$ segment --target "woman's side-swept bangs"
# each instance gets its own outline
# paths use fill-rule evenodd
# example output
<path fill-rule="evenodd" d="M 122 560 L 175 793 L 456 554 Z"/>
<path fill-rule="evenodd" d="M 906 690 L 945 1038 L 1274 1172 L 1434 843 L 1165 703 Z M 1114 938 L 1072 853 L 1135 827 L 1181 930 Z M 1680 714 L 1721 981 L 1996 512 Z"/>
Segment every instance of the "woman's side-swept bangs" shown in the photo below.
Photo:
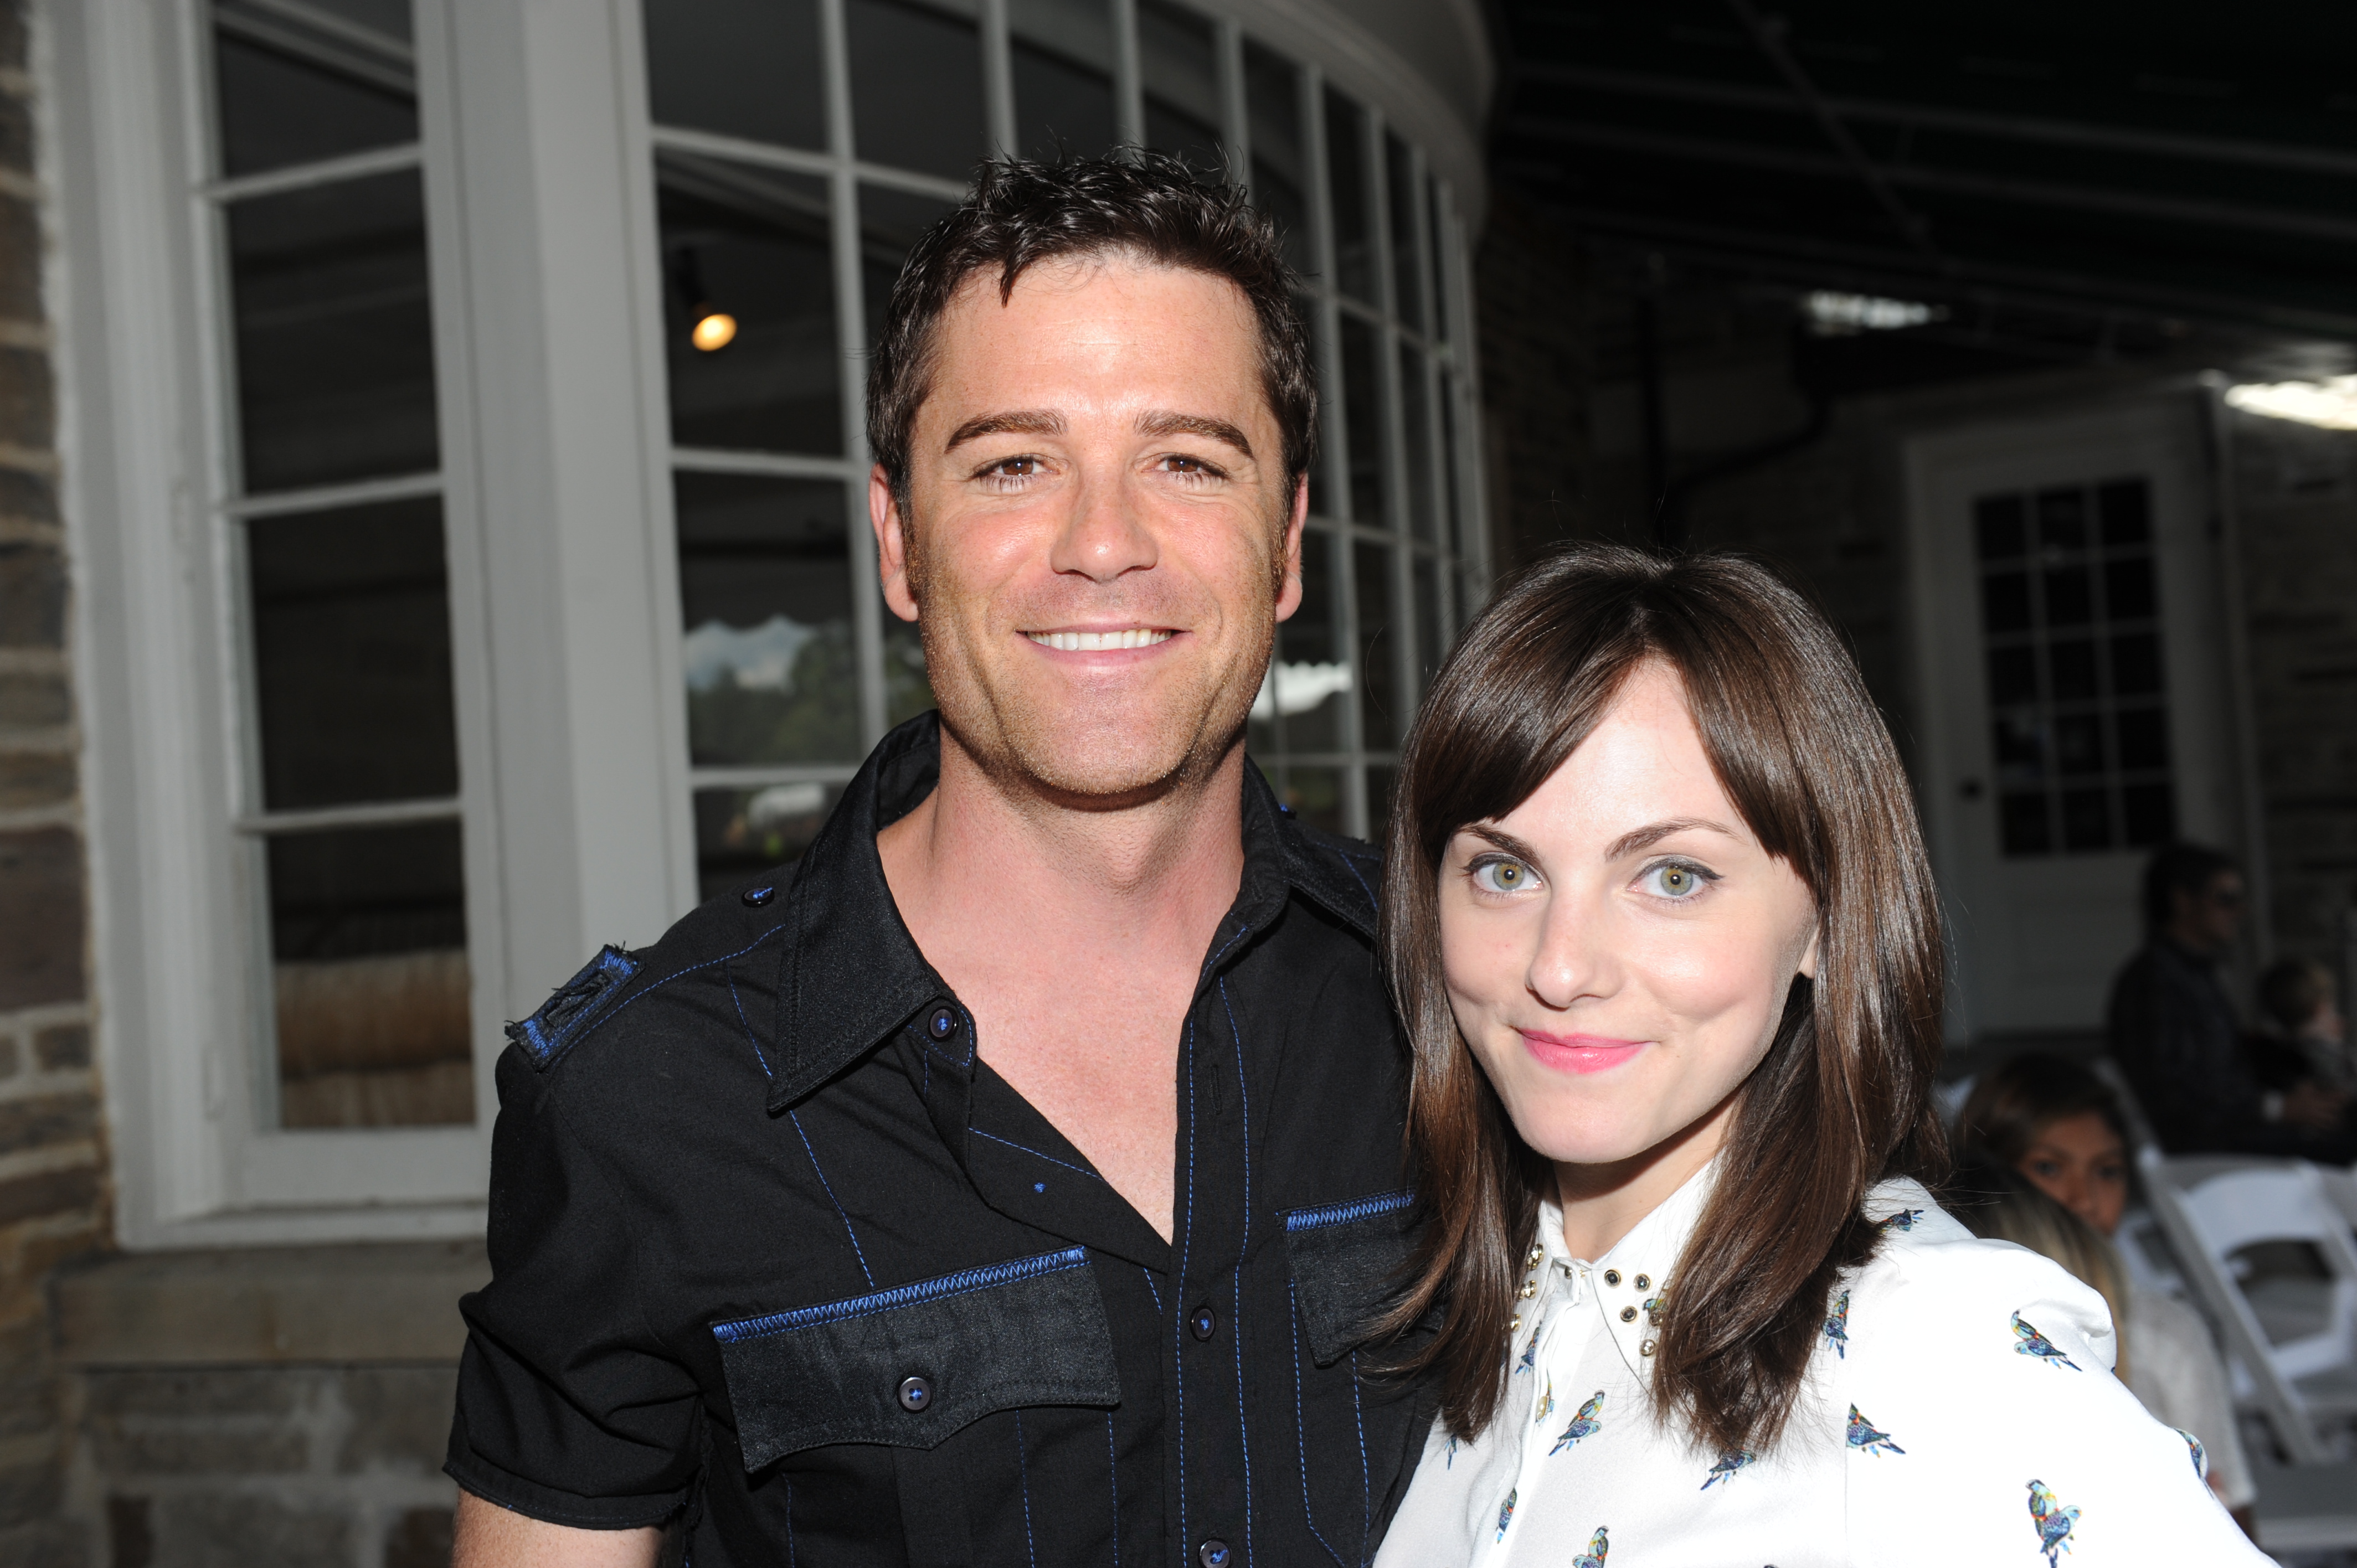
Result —
<path fill-rule="evenodd" d="M 1585 547 L 1542 561 L 1510 583 L 1475 621 L 1437 679 L 1405 748 L 1387 845 L 1383 945 L 1390 982 L 1412 1042 L 1411 1132 L 1428 1220 L 1412 1285 L 1393 1320 L 1403 1326 L 1440 1305 L 1444 1327 L 1411 1363 L 1438 1376 L 1445 1420 L 1461 1436 L 1479 1431 L 1496 1410 L 1518 1261 L 1534 1236 L 1545 1165 L 1521 1144 L 1456 1026 L 1441 976 L 1437 884 L 1449 842 L 1461 827 L 1505 816 L 1534 793 L 1598 723 L 1631 672 L 1652 658 L 1675 670 L 1718 781 L 1763 847 L 1792 866 L 1817 900 L 1819 959 L 1815 982 L 1796 981 L 1777 1037 L 1746 1087 L 1712 1200 L 1680 1265 L 1655 1363 L 1655 1399 L 1706 1444 L 1760 1449 L 1781 1432 L 1835 1274 L 1869 1256 L 1876 1235 L 1858 1212 L 1867 1187 L 1888 1175 L 1936 1176 L 1945 1155 L 1929 1095 L 1940 1052 L 1941 972 L 1937 908 L 1906 779 L 1888 733 L 1837 634 L 1801 595 L 1757 562 L 1718 553 L 1666 559 L 1619 547 Z"/>

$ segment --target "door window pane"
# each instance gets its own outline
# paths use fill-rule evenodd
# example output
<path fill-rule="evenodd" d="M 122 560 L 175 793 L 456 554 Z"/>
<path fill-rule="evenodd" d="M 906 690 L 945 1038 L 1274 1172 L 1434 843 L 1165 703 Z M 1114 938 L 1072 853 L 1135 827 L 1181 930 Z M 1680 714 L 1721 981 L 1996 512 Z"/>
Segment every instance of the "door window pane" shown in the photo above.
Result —
<path fill-rule="evenodd" d="M 1425 356 L 1412 345 L 1402 344 L 1400 378 L 1403 435 L 1408 487 L 1406 507 L 1414 532 L 1427 542 L 1443 543 L 1434 492 L 1433 436 L 1427 397 Z"/>
<path fill-rule="evenodd" d="M 664 316 L 673 440 L 684 447 L 836 454 L 842 450 L 841 393 L 826 186 L 817 178 L 697 156 L 665 152 L 658 156 L 658 209 L 665 281 Z M 704 325 L 723 316 L 731 325 L 724 335 Z"/>
<path fill-rule="evenodd" d="M 1364 113 L 1355 103 L 1329 87 L 1324 97 L 1326 146 L 1337 285 L 1344 291 L 1368 303 L 1375 303 L 1375 279 L 1372 229 L 1372 202 L 1364 143 Z"/>
<path fill-rule="evenodd" d="M 1358 621 L 1358 650 L 1362 700 L 1361 711 L 1363 744 L 1369 750 L 1389 748 L 1397 743 L 1403 708 L 1394 673 L 1394 638 L 1390 628 L 1396 623 L 1391 571 L 1392 550 L 1383 545 L 1361 541 L 1352 546 L 1356 575 Z"/>
<path fill-rule="evenodd" d="M 266 845 L 275 1020 L 277 1123 L 290 1129 L 466 1124 L 475 1116 L 460 827 L 452 821 L 272 836 Z"/>
<path fill-rule="evenodd" d="M 251 520 L 244 528 L 264 805 L 274 811 L 454 795 L 458 786 L 445 559 L 439 500 L 429 497 L 331 512 Z"/>
<path fill-rule="evenodd" d="M 1444 283 L 1448 274 L 1439 270 L 1437 259 L 1447 254 L 1443 238 L 1442 204 L 1438 182 L 1428 175 L 1426 183 L 1426 207 L 1429 249 L 1427 253 L 1436 268 L 1433 291 L 1435 303 L 1434 318 L 1430 325 L 1432 338 L 1438 342 L 1447 342 L 1452 337 L 1449 325 L 1450 310 Z"/>
<path fill-rule="evenodd" d="M 931 226 L 953 209 L 952 203 L 883 187 L 863 186 L 860 190 L 860 234 L 866 329 L 865 345 L 871 348 L 879 338 L 891 289 L 909 252 Z"/>
<path fill-rule="evenodd" d="M 845 0 L 852 79 L 854 134 L 857 156 L 863 160 L 964 180 L 987 151 L 978 33 L 973 20 L 900 0 Z"/>
<path fill-rule="evenodd" d="M 1224 167 L 1223 149 L 1218 128 L 1222 121 L 1214 35 L 1209 18 L 1161 0 L 1138 0 L 1137 23 L 1147 145 L 1184 159 L 1191 167 L 1208 174 Z"/>
<path fill-rule="evenodd" d="M 415 142 L 418 138 L 414 62 L 407 0 L 360 7 L 274 5 L 263 0 L 226 0 L 215 6 L 214 50 L 221 174 L 234 177 Z"/>
<path fill-rule="evenodd" d="M 1440 586 L 1437 567 L 1430 556 L 1418 554 L 1414 563 L 1419 681 L 1419 693 L 1428 685 L 1447 655 L 1440 628 Z"/>
<path fill-rule="evenodd" d="M 1415 209 L 1415 184 L 1408 148 L 1395 134 L 1384 134 L 1385 167 L 1396 313 L 1402 321 L 1421 333 L 1425 326 L 1423 281 L 1425 270 Z"/>
<path fill-rule="evenodd" d="M 1386 440 L 1383 408 L 1377 328 L 1354 316 L 1345 315 L 1340 319 L 1343 411 L 1348 449 L 1350 514 L 1354 521 L 1381 525 L 1384 519 Z"/>
<path fill-rule="evenodd" d="M 681 472 L 675 478 L 691 759 L 697 766 L 856 761 L 861 754 L 851 615 L 851 575 L 844 488 L 831 481 Z"/>
<path fill-rule="evenodd" d="M 1274 786 L 1281 802 L 1290 807 L 1302 821 L 1325 832 L 1339 833 L 1343 832 L 1341 770 L 1332 768 L 1289 765 L 1280 769 Z"/>
<path fill-rule="evenodd" d="M 1316 273 L 1314 237 L 1308 228 L 1307 143 L 1301 126 L 1299 73 L 1291 61 L 1248 42 L 1243 52 L 1251 159 L 1251 187 L 1254 204 L 1275 223 L 1283 239 L 1285 259 L 1297 274 Z"/>
<path fill-rule="evenodd" d="M 802 780 L 753 788 L 698 789 L 694 800 L 700 897 L 706 900 L 751 884 L 770 869 L 799 860 L 841 797 L 842 785 Z"/>
<path fill-rule="evenodd" d="M 439 460 L 421 177 L 406 171 L 239 201 L 227 213 L 244 489 L 253 493 L 431 470 Z"/>
<path fill-rule="evenodd" d="M 1320 531 L 1306 529 L 1302 539 L 1304 596 L 1296 615 L 1279 625 L 1276 652 L 1269 680 L 1255 708 L 1255 717 L 1273 725 L 1268 744 L 1294 753 L 1337 749 L 1341 742 L 1341 711 L 1353 685 L 1348 657 L 1340 644 L 1336 617 L 1338 557 L 1330 537 Z"/>
<path fill-rule="evenodd" d="M 815 0 L 652 0 L 644 7 L 651 117 L 657 124 L 700 130 L 791 146 L 817 149 L 825 145 L 825 104 Z"/>
<path fill-rule="evenodd" d="M 1028 156 L 1052 160 L 1060 151 L 1082 157 L 1101 156 L 1119 140 L 1113 90 L 1113 38 L 1104 0 L 1008 0 L 1008 21 L 1016 99 L 1018 150 Z"/>

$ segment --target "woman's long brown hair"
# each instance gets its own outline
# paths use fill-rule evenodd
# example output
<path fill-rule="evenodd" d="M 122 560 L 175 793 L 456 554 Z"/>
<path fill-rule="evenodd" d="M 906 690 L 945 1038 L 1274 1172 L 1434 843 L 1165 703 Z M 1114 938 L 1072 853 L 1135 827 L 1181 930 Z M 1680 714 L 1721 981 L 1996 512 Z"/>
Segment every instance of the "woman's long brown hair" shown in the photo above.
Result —
<path fill-rule="evenodd" d="M 1722 553 L 1665 559 L 1619 547 L 1586 547 L 1540 562 L 1505 587 L 1473 623 L 1435 682 L 1405 747 L 1388 834 L 1382 940 L 1388 977 L 1413 1048 L 1410 1135 L 1427 1222 L 1409 1290 L 1388 1320 L 1402 1330 L 1438 1305 L 1444 1326 L 1405 1365 L 1436 1378 L 1448 1429 L 1467 1437 L 1486 1427 L 1501 1401 L 1514 1295 L 1550 1167 L 1521 1141 L 1458 1029 L 1442 977 L 1437 890 L 1448 843 L 1461 827 L 1503 817 L 1532 795 L 1591 731 L 1632 669 L 1655 659 L 1677 671 L 1716 778 L 1766 851 L 1792 865 L 1815 898 L 1820 961 L 1814 983 L 1796 978 L 1772 1045 L 1742 1089 L 1711 1199 L 1672 1274 L 1653 1366 L 1656 1407 L 1711 1450 L 1765 1449 L 1782 1431 L 1838 1274 L 1870 1257 L 1878 1235 L 1860 1208 L 1868 1187 L 1890 1175 L 1938 1177 L 1946 1156 L 1930 1091 L 1943 1049 L 1940 918 L 1911 797 L 1893 744 L 1839 636 L 1803 596 L 1758 563 Z"/>

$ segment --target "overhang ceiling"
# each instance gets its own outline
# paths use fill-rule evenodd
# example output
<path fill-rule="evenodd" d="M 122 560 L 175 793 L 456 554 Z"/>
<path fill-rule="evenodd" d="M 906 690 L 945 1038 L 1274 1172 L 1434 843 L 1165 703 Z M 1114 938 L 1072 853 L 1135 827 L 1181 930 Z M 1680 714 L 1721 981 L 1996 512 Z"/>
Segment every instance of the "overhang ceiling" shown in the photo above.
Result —
<path fill-rule="evenodd" d="M 2024 306 L 2148 322 L 2190 318 L 2339 337 L 2357 336 L 2357 4 L 2252 0 L 2232 6 L 2015 0 L 1897 5 L 1843 0 L 1651 0 L 1583 5 L 1502 0 L 1502 60 L 1492 152 L 1497 180 L 1593 234 L 1808 285 L 1907 292 L 1964 310 Z"/>

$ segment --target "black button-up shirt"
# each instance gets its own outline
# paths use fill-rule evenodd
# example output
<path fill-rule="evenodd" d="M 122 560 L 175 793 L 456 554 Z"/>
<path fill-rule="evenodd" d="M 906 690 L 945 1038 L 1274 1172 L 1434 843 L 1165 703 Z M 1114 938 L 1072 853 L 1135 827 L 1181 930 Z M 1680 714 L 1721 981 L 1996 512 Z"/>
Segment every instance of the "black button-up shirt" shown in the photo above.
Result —
<path fill-rule="evenodd" d="M 610 1529 L 687 1517 L 695 1568 L 739 1564 L 1361 1564 L 1370 1558 L 1419 1453 L 1430 1404 L 1381 1370 L 1361 1330 L 1405 1262 L 1410 1210 L 1402 1166 L 1405 1058 L 1372 961 L 1372 853 L 1300 826 L 1246 769 L 1242 888 L 1209 949 L 1178 1045 L 1174 1240 L 1167 1243 L 1065 1137 L 976 1055 L 974 1020 L 909 940 L 883 878 L 875 835 L 929 793 L 939 773 L 938 723 L 928 714 L 884 740 L 787 882 L 706 903 L 646 950 L 607 950 L 529 1021 L 501 1059 L 489 1223 L 494 1281 L 462 1305 L 469 1327 L 447 1469 L 468 1491 L 544 1521 Z"/>

